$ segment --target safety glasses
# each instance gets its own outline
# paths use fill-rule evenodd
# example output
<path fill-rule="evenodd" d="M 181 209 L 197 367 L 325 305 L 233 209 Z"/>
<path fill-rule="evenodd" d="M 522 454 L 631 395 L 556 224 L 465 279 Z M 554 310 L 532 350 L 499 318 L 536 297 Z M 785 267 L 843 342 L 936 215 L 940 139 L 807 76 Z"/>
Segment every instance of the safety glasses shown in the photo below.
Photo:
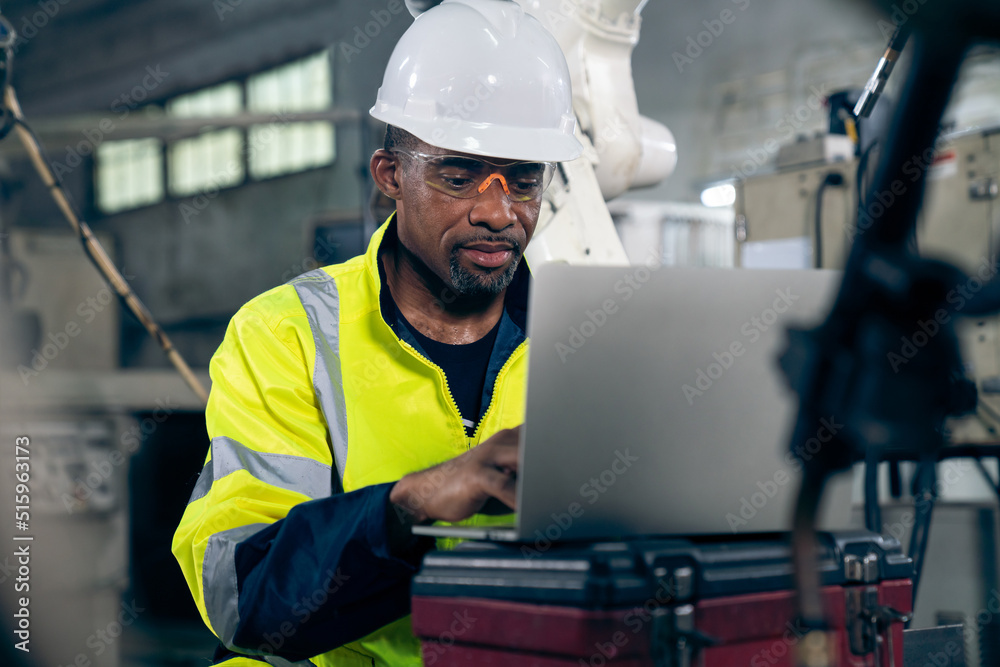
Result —
<path fill-rule="evenodd" d="M 424 182 L 432 187 L 456 198 L 473 198 L 486 191 L 494 181 L 498 182 L 511 201 L 524 202 L 539 198 L 550 183 L 555 170 L 554 162 L 515 162 L 500 165 L 484 159 L 457 155 L 436 155 L 398 149 L 392 152 L 407 155 L 420 166 Z"/>

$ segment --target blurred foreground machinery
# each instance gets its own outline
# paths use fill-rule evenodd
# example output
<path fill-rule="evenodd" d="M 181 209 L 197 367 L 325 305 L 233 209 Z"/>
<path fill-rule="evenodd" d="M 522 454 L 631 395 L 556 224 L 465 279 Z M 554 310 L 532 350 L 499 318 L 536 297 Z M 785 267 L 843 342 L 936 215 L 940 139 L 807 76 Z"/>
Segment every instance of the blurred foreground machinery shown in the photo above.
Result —
<path fill-rule="evenodd" d="M 869 194 L 880 147 L 870 136 L 856 151 L 833 120 L 829 131 L 781 147 L 773 164 L 744 171 L 752 174 L 736 182 L 734 265 L 746 268 L 844 268 L 853 240 L 863 236 L 925 175 L 927 189 L 915 237 L 909 243 L 920 256 L 942 258 L 960 268 L 968 278 L 954 285 L 946 298 L 946 320 L 956 322 L 967 376 L 975 381 L 979 396 L 976 414 L 947 423 L 950 443 L 996 443 L 1000 429 L 1000 316 L 962 317 L 971 297 L 998 274 L 996 250 L 1000 236 L 1000 121 L 995 100 L 1000 96 L 1000 52 L 979 48 L 970 55 L 935 145 L 904 164 L 901 177 L 887 189 Z M 973 459 L 954 459 L 938 465 L 934 511 L 913 628 L 964 622 L 969 664 L 1000 665 L 1000 626 L 994 616 L 978 613 L 998 604 L 990 597 L 998 586 L 997 490 L 988 483 Z M 879 479 L 882 533 L 908 543 L 914 523 L 914 500 L 909 484 L 915 473 L 915 466 L 882 464 Z M 920 322 L 899 343 L 896 365 L 909 363 L 936 333 L 936 322 Z M 984 471 L 997 478 L 996 460 L 983 459 Z"/>

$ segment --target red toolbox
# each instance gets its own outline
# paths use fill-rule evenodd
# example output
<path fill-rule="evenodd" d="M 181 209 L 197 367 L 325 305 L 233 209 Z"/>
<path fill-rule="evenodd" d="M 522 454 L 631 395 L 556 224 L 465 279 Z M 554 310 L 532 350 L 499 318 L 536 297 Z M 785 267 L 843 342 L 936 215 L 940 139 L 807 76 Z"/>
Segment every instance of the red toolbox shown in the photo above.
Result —
<path fill-rule="evenodd" d="M 422 639 L 424 664 L 429 667 L 516 665 L 526 667 L 658 667 L 687 665 L 709 667 L 794 667 L 802 629 L 796 622 L 790 548 L 786 535 L 757 536 L 748 538 L 639 539 L 591 544 L 565 543 L 541 550 L 529 545 L 468 542 L 451 551 L 429 553 L 413 583 L 412 617 L 414 633 Z M 902 667 L 903 618 L 912 610 L 911 563 L 897 541 L 866 532 L 821 533 L 820 568 L 830 634 L 837 666 Z"/>

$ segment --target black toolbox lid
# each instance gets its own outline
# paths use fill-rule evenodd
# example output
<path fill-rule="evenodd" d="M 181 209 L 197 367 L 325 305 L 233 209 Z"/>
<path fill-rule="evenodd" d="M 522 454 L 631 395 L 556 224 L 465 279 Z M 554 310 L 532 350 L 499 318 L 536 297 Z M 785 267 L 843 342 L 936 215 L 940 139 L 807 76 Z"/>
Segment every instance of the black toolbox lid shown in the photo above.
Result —
<path fill-rule="evenodd" d="M 543 552 L 520 544 L 465 542 L 452 551 L 433 551 L 426 556 L 411 589 L 414 595 L 481 598 L 598 608 L 639 604 L 655 595 L 661 602 L 700 599 L 789 589 L 793 586 L 791 552 L 788 533 L 764 535 L 657 539 L 641 538 L 612 542 L 555 544 Z M 912 560 L 904 554 L 898 541 L 865 531 L 820 533 L 819 568 L 824 586 L 905 578 L 912 576 Z"/>

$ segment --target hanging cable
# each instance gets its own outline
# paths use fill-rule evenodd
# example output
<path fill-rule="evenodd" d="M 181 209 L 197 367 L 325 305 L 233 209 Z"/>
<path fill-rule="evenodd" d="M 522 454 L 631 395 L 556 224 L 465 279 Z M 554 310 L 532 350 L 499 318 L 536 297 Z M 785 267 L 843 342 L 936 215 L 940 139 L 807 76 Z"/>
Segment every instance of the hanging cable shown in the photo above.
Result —
<path fill-rule="evenodd" d="M 817 190 L 815 215 L 814 222 L 814 268 L 818 269 L 823 268 L 823 227 L 822 220 L 824 196 L 827 187 L 841 187 L 844 183 L 844 177 L 840 172 L 834 171 L 826 173 Z"/>
<path fill-rule="evenodd" d="M 3 97 L 5 119 L 9 115 L 19 138 L 39 175 L 62 213 L 80 239 L 84 252 L 121 300 L 160 346 L 187 384 L 203 403 L 208 403 L 208 393 L 166 334 L 114 264 L 88 224 L 80 218 L 70 201 L 69 196 L 58 177 L 53 173 L 38 137 L 25 120 L 16 94 L 7 77 L 12 59 L 9 45 L 5 50 L 4 67 L 0 80 L 6 80 Z"/>

